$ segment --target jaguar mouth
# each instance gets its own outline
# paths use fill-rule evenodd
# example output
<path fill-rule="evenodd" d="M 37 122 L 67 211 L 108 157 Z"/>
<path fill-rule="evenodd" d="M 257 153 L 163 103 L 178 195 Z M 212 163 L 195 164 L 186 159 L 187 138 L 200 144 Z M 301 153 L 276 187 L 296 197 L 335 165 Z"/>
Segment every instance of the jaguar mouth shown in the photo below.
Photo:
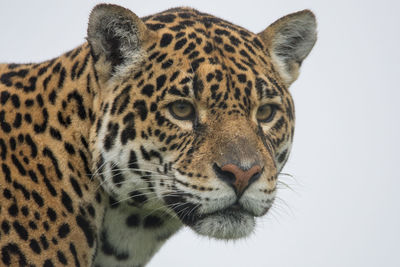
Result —
<path fill-rule="evenodd" d="M 227 240 L 243 238 L 249 235 L 253 232 L 255 225 L 255 215 L 246 209 L 241 205 L 237 203 L 216 211 L 208 213 L 203 213 L 199 212 L 199 205 L 184 201 L 184 199 L 180 197 L 170 197 L 172 196 L 163 198 L 166 202 L 174 211 L 183 223 L 199 234 L 202 235 L 218 239 L 223 239 Z"/>
<path fill-rule="evenodd" d="M 201 235 L 203 235 L 218 239 L 237 239 L 245 237 L 250 235 L 253 231 L 255 227 L 255 217 L 239 205 L 235 204 L 224 209 L 216 211 L 212 213 L 199 215 L 193 225 L 189 225 L 194 231 Z"/>

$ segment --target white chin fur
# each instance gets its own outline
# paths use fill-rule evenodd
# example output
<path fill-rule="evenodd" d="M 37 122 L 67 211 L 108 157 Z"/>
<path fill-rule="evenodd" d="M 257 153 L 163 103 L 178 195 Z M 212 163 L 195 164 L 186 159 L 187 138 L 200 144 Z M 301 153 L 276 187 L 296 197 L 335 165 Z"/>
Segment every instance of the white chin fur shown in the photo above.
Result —
<path fill-rule="evenodd" d="M 255 221 L 254 217 L 246 213 L 238 212 L 236 213 L 230 212 L 228 213 L 216 213 L 208 216 L 199 220 L 196 224 L 191 227 L 194 231 L 201 235 L 202 235 L 218 239 L 222 239 L 229 240 L 237 239 L 249 236 L 253 232 L 255 225 Z"/>

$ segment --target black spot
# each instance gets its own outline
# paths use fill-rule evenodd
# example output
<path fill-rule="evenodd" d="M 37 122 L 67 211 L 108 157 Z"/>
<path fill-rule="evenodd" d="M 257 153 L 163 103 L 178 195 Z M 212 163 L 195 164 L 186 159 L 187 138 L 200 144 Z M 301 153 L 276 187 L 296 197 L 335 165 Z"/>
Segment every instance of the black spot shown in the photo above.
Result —
<path fill-rule="evenodd" d="M 21 113 L 16 113 L 15 118 L 13 124 L 14 128 L 19 128 L 21 125 L 22 121 L 22 117 Z"/>
<path fill-rule="evenodd" d="M 49 94 L 48 98 L 51 104 L 52 103 L 54 106 L 57 96 L 57 94 L 55 90 L 54 90 Z"/>
<path fill-rule="evenodd" d="M 72 155 L 73 154 L 75 154 L 75 150 L 72 144 L 71 144 L 67 142 L 65 142 L 64 145 L 65 149 L 68 153 Z"/>
<path fill-rule="evenodd" d="M 11 199 L 12 198 L 12 194 L 10 190 L 6 188 L 5 188 L 3 192 L 3 196 L 8 199 Z"/>
<path fill-rule="evenodd" d="M 40 241 L 44 250 L 47 250 L 49 248 L 49 244 L 46 237 L 42 234 L 40 237 Z"/>
<path fill-rule="evenodd" d="M 182 48 L 187 42 L 187 40 L 188 39 L 184 38 L 182 39 L 177 42 L 176 43 L 174 47 L 174 50 L 178 50 Z"/>
<path fill-rule="evenodd" d="M 0 126 L 2 130 L 6 133 L 9 133 L 11 131 L 11 127 L 9 123 L 5 121 L 5 112 L 4 110 L 0 112 Z"/>
<path fill-rule="evenodd" d="M 128 123 L 121 133 L 121 142 L 124 146 L 128 141 L 129 140 L 134 140 L 136 136 L 136 131 L 134 128 L 133 120 L 132 122 Z"/>
<path fill-rule="evenodd" d="M 229 36 L 230 34 L 230 32 L 226 30 L 218 28 L 215 30 L 215 33 L 218 35 L 224 35 Z"/>
<path fill-rule="evenodd" d="M 43 99 L 41 95 L 42 94 L 38 94 L 36 97 L 36 100 L 39 106 L 42 107 L 43 107 L 44 104 Z"/>
<path fill-rule="evenodd" d="M 84 234 L 89 247 L 93 247 L 94 243 L 95 235 L 94 231 L 90 225 L 88 220 L 84 217 L 81 215 L 77 215 L 76 218 L 77 225 L 80 227 Z"/>
<path fill-rule="evenodd" d="M 58 88 L 62 88 L 62 86 L 63 86 L 66 75 L 66 71 L 64 67 L 61 70 L 59 77 L 58 84 Z"/>
<path fill-rule="evenodd" d="M 112 209 L 119 207 L 120 203 L 121 202 L 119 202 L 115 199 L 113 197 L 109 196 L 109 200 L 110 206 Z"/>
<path fill-rule="evenodd" d="M 127 226 L 130 227 L 135 227 L 139 226 L 140 220 L 139 216 L 136 214 L 131 214 L 131 215 L 127 217 L 126 222 Z"/>
<path fill-rule="evenodd" d="M 143 100 L 138 100 L 136 101 L 135 101 L 134 105 L 133 105 L 135 109 L 136 109 L 139 114 L 142 121 L 144 121 L 147 117 L 148 112 L 146 102 Z"/>
<path fill-rule="evenodd" d="M 164 75 L 160 75 L 156 80 L 156 89 L 157 91 L 161 89 L 164 85 L 166 80 L 166 75 L 162 74 Z"/>
<path fill-rule="evenodd" d="M 241 41 L 232 35 L 229 37 L 231 43 L 235 46 L 238 46 L 241 42 Z"/>
<path fill-rule="evenodd" d="M 196 45 L 192 42 L 190 43 L 189 44 L 183 52 L 184 55 L 188 54 L 193 51 L 196 47 Z"/>
<path fill-rule="evenodd" d="M 68 224 L 66 223 L 65 223 L 61 225 L 58 230 L 58 236 L 61 238 L 65 238 L 70 232 L 70 228 Z"/>
<path fill-rule="evenodd" d="M 30 124 L 31 122 L 32 124 L 32 118 L 30 114 L 26 113 L 24 116 L 25 121 Z"/>
<path fill-rule="evenodd" d="M 51 74 L 43 80 L 43 86 L 44 90 L 47 90 L 48 83 L 49 83 L 52 77 L 52 74 Z"/>
<path fill-rule="evenodd" d="M 167 56 L 167 53 L 165 53 L 161 55 L 156 59 L 158 60 L 155 60 L 159 63 L 163 61 Z"/>
<path fill-rule="evenodd" d="M 62 136 L 61 138 L 61 133 L 56 129 L 52 127 L 50 127 L 50 133 L 53 138 L 57 140 L 61 140 Z"/>
<path fill-rule="evenodd" d="M 33 221 L 29 221 L 29 227 L 34 230 L 38 229 L 37 224 Z"/>
<path fill-rule="evenodd" d="M 25 105 L 26 107 L 30 107 L 34 105 L 34 101 L 32 99 L 29 99 L 25 100 Z"/>
<path fill-rule="evenodd" d="M 284 161 L 286 158 L 288 151 L 287 149 L 285 150 L 280 154 L 278 158 L 278 162 L 280 163 L 284 162 Z"/>
<path fill-rule="evenodd" d="M 51 260 L 50 259 L 46 259 L 48 260 L 44 260 L 46 261 L 44 262 L 43 267 L 54 267 L 54 266 Z"/>
<path fill-rule="evenodd" d="M 163 70 L 164 69 L 169 68 L 172 64 L 173 66 L 173 60 L 171 59 L 166 60 L 165 62 L 163 62 L 161 66 Z"/>
<path fill-rule="evenodd" d="M 3 231 L 5 234 L 9 234 L 10 229 L 10 225 L 9 225 L 8 221 L 4 220 L 1 225 L 1 227 Z"/>
<path fill-rule="evenodd" d="M 25 240 L 26 242 L 28 239 L 28 233 L 25 227 L 21 225 L 18 221 L 14 221 L 16 222 L 13 222 L 13 226 L 15 230 L 21 239 Z"/>
<path fill-rule="evenodd" d="M 13 104 L 13 105 L 15 108 L 19 108 L 20 106 L 20 101 L 18 95 L 14 94 L 11 96 L 11 100 Z"/>
<path fill-rule="evenodd" d="M 21 208 L 21 211 L 24 216 L 28 216 L 29 215 L 29 211 L 28 207 L 24 206 Z"/>
<path fill-rule="evenodd" d="M 83 196 L 81 188 L 79 184 L 76 179 L 72 176 L 70 176 L 70 182 L 76 194 L 80 197 L 82 197 Z"/>
<path fill-rule="evenodd" d="M 159 21 L 165 23 L 169 23 L 173 22 L 176 17 L 175 15 L 171 14 L 168 14 L 164 15 L 159 15 L 155 17 L 153 17 L 153 20 Z"/>
<path fill-rule="evenodd" d="M 43 223 L 43 227 L 47 232 L 50 228 L 49 223 L 46 221 L 44 222 Z"/>
<path fill-rule="evenodd" d="M 57 252 L 57 256 L 58 260 L 61 264 L 66 265 L 68 264 L 68 262 L 65 256 L 65 255 L 62 251 L 58 250 Z"/>
<path fill-rule="evenodd" d="M 80 267 L 80 263 L 78 258 L 76 249 L 73 243 L 70 243 L 70 246 L 69 246 L 71 254 L 73 255 L 75 263 L 75 267 Z"/>
<path fill-rule="evenodd" d="M 92 217 L 95 217 L 95 209 L 94 208 L 90 203 L 87 208 L 87 209 L 89 213 Z"/>
<path fill-rule="evenodd" d="M 125 180 L 125 179 L 121 171 L 119 166 L 116 164 L 112 162 L 111 161 L 112 171 L 112 180 L 115 186 L 120 187 L 122 186 L 122 184 Z"/>
<path fill-rule="evenodd" d="M 104 145 L 104 146 L 107 151 L 111 149 L 113 146 L 115 142 L 115 139 L 118 133 L 119 128 L 119 124 L 110 122 L 108 125 L 108 132 L 105 138 Z"/>
<path fill-rule="evenodd" d="M 247 81 L 246 76 L 245 74 L 239 74 L 237 75 L 239 82 L 244 83 Z"/>
<path fill-rule="evenodd" d="M 172 82 L 178 77 L 180 72 L 179 71 L 175 71 L 177 72 L 174 72 L 170 78 L 170 80 L 168 81 Z"/>
<path fill-rule="evenodd" d="M 145 85 L 142 89 L 141 92 L 141 93 L 148 96 L 149 97 L 151 97 L 154 91 L 154 86 L 150 84 Z"/>
<path fill-rule="evenodd" d="M 0 148 L 1 152 L 0 154 L 2 159 L 5 160 L 7 153 L 7 148 L 6 144 L 3 139 L 0 138 Z"/>
<path fill-rule="evenodd" d="M 10 96 L 10 95 L 7 91 L 3 91 L 2 93 L 1 91 L 0 98 L 0 103 L 3 105 L 5 105 L 8 100 Z"/>
<path fill-rule="evenodd" d="M 16 141 L 14 137 L 11 137 L 9 141 L 11 150 L 15 151 L 16 147 Z"/>
<path fill-rule="evenodd" d="M 55 221 L 57 219 L 57 215 L 55 211 L 51 208 L 49 207 L 47 210 L 47 215 L 51 221 Z"/>
<path fill-rule="evenodd" d="M 22 164 L 21 163 L 13 153 L 11 157 L 13 163 L 18 170 L 20 174 L 24 176 L 26 175 L 26 171 Z"/>
<path fill-rule="evenodd" d="M 44 203 L 44 201 L 42 197 L 34 190 L 32 192 L 32 196 L 35 201 L 38 205 L 39 207 L 43 207 Z"/>
<path fill-rule="evenodd" d="M 72 201 L 69 195 L 63 190 L 62 189 L 62 194 L 61 199 L 64 206 L 67 210 L 68 212 L 73 213 L 73 206 Z"/>
<path fill-rule="evenodd" d="M 16 217 L 18 215 L 19 209 L 18 211 L 18 206 L 16 204 L 12 204 L 8 209 L 9 216 L 10 215 L 14 217 Z"/>
<path fill-rule="evenodd" d="M 101 195 L 98 191 L 96 194 L 96 198 L 95 196 L 96 200 L 96 202 L 100 204 L 102 200 Z"/>
<path fill-rule="evenodd" d="M 141 174 L 141 172 L 136 170 L 139 169 L 139 166 L 138 166 L 136 153 L 132 150 L 131 149 L 130 153 L 128 165 L 128 168 L 133 169 L 130 171 L 133 171 L 135 173 Z"/>
<path fill-rule="evenodd" d="M 30 245 L 30 247 L 34 253 L 39 254 L 41 253 L 41 249 L 39 244 L 36 239 L 31 239 L 30 242 L 29 247 Z"/>
<path fill-rule="evenodd" d="M 164 47 L 168 46 L 171 42 L 173 38 L 174 37 L 170 34 L 167 33 L 163 34 L 160 42 L 160 47 Z"/>
<path fill-rule="evenodd" d="M 134 191 L 129 193 L 130 199 L 131 201 L 132 199 L 135 203 L 142 204 L 147 200 L 147 198 L 144 194 L 139 191 L 135 191 L 137 190 Z"/>
<path fill-rule="evenodd" d="M 87 158 L 85 154 L 82 150 L 79 150 L 79 155 L 82 160 L 82 161 L 84 165 L 85 171 L 88 178 L 91 178 L 91 174 L 90 176 L 91 171 L 89 167 L 89 163 Z"/>
<path fill-rule="evenodd" d="M 144 219 L 144 228 L 156 228 L 160 227 L 163 223 L 163 222 L 158 216 L 150 215 Z"/>
<path fill-rule="evenodd" d="M 231 53 L 235 53 L 235 51 L 234 47 L 231 46 L 227 44 L 225 44 L 224 47 L 225 50 Z"/>
<path fill-rule="evenodd" d="M 9 168 L 6 164 L 2 163 L 2 170 L 5 176 L 4 176 L 7 182 L 11 183 L 12 179 L 11 178 L 11 173 Z"/>
<path fill-rule="evenodd" d="M 146 24 L 147 27 L 151 30 L 156 31 L 165 27 L 165 24 L 158 23 L 156 24 Z"/>

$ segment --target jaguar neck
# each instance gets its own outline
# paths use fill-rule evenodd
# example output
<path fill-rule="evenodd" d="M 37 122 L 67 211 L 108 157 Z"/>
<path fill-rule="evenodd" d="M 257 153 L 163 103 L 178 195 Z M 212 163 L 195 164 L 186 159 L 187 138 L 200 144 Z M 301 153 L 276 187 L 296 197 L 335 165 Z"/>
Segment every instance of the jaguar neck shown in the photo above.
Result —
<path fill-rule="evenodd" d="M 175 217 L 171 216 L 159 209 L 154 209 L 154 205 L 151 209 L 140 205 L 135 205 L 125 202 L 119 202 L 110 197 L 106 208 L 103 222 L 99 235 L 99 244 L 94 261 L 94 267 L 117 266 L 144 266 L 160 248 L 170 236 L 179 230 L 182 225 L 180 221 Z"/>

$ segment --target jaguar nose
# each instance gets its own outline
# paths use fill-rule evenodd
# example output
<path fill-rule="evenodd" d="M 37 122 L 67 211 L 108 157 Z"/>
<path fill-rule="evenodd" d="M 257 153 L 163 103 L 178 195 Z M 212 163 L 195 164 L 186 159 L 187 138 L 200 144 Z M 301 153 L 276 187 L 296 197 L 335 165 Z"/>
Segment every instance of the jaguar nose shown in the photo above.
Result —
<path fill-rule="evenodd" d="M 227 164 L 221 167 L 216 164 L 214 164 L 213 168 L 218 178 L 222 180 L 229 185 L 233 187 L 238 197 L 240 197 L 250 184 L 254 182 L 259 179 L 263 170 L 259 165 L 254 165 L 250 168 L 246 170 L 246 169 L 240 167 L 234 164 Z"/>

